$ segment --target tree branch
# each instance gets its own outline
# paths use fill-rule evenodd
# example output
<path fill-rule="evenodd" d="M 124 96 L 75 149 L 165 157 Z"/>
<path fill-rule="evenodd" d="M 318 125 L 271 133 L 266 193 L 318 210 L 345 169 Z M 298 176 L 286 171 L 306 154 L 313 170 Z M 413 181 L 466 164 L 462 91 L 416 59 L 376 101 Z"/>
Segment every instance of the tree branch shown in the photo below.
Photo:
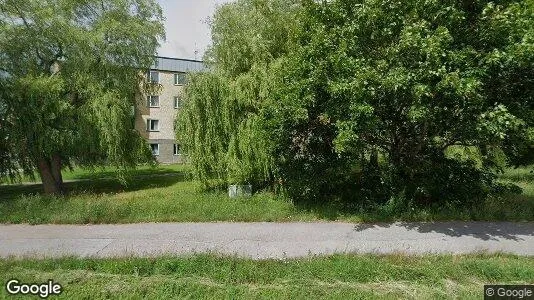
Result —
<path fill-rule="evenodd" d="M 33 37 L 34 36 L 35 36 L 34 30 L 25 17 L 23 13 L 18 6 L 14 5 L 12 5 L 12 6 L 17 13 L 18 16 L 22 21 L 24 25 Z M 37 47 L 34 48 L 36 55 L 41 62 L 42 67 L 46 68 L 46 65 L 44 65 L 46 61 L 42 55 Z"/>

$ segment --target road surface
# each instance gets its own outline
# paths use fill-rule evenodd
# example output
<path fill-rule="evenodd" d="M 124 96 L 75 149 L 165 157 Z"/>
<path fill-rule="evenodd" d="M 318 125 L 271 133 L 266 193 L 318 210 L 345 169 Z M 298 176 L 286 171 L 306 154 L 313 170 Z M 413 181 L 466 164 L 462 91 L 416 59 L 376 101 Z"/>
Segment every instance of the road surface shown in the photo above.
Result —
<path fill-rule="evenodd" d="M 336 253 L 404 253 L 408 254 L 447 253 L 458 254 L 480 252 L 500 252 L 534 256 L 534 223 L 488 222 L 441 222 L 434 223 L 351 224 L 347 223 L 182 223 L 103 225 L 0 225 L 0 257 L 57 257 L 68 256 L 91 257 L 155 256 L 164 254 L 177 255 L 185 255 L 195 253 L 214 253 L 247 257 L 256 259 L 301 257 L 309 255 L 326 255 Z"/>

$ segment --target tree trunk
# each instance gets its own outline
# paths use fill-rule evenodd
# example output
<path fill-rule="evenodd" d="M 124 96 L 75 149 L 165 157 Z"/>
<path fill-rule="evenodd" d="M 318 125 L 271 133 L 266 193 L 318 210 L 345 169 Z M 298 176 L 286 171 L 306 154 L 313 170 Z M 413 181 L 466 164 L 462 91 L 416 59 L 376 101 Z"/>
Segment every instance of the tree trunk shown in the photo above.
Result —
<path fill-rule="evenodd" d="M 379 169 L 378 156 L 378 150 L 375 148 L 371 150 L 371 151 L 370 157 L 369 164 L 372 170 L 376 171 Z"/>
<path fill-rule="evenodd" d="M 63 180 L 61 171 L 62 165 L 62 163 L 60 155 L 56 153 L 52 156 L 51 163 L 51 171 L 53 176 L 56 183 L 59 187 L 62 192 L 63 189 Z"/>
<path fill-rule="evenodd" d="M 63 182 L 61 174 L 61 160 L 58 155 L 54 155 L 52 159 L 44 158 L 40 159 L 38 163 L 38 167 L 40 176 L 42 181 L 45 194 L 59 194 L 63 193 Z"/>

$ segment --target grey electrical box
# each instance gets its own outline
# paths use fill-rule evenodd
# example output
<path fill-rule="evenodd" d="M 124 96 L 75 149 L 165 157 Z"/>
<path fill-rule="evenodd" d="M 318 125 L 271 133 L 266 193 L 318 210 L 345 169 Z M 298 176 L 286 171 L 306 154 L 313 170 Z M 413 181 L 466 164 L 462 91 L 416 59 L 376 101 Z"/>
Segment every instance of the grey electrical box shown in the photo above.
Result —
<path fill-rule="evenodd" d="M 252 185 L 230 185 L 228 189 L 228 193 L 230 198 L 243 197 L 248 197 L 252 196 Z"/>

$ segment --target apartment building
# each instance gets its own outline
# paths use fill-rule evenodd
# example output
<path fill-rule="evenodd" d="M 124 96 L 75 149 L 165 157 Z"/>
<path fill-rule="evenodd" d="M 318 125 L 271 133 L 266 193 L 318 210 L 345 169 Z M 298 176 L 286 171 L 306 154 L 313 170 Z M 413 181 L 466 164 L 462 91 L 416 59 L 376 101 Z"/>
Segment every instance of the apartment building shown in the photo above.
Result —
<path fill-rule="evenodd" d="M 186 83 L 186 74 L 190 72 L 196 72 L 204 70 L 205 66 L 201 61 L 164 57 L 156 57 L 155 62 L 151 69 L 147 73 L 147 80 L 160 85 L 159 92 L 148 95 L 142 95 L 141 99 L 135 111 L 135 127 L 148 142 L 151 148 L 153 154 L 159 162 L 165 164 L 180 163 L 184 161 L 184 157 L 182 156 L 180 146 L 176 141 L 175 133 L 174 129 L 176 116 L 180 113 L 180 107 L 182 103 L 182 95 L 184 87 Z"/>

